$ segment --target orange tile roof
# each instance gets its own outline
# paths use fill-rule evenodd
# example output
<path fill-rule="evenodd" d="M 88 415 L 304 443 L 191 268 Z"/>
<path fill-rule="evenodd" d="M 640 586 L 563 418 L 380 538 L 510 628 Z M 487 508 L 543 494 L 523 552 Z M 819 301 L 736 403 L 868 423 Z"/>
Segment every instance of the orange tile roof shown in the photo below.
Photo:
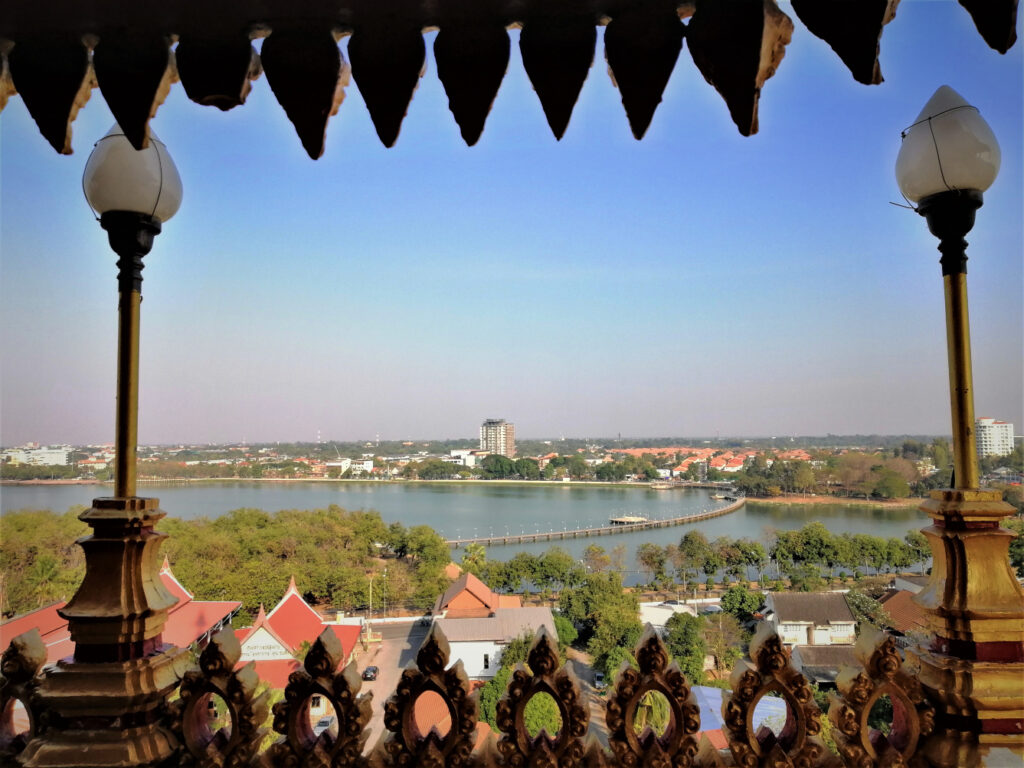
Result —
<path fill-rule="evenodd" d="M 279 602 L 267 615 L 267 623 L 272 626 L 278 636 L 292 649 L 296 649 L 305 641 L 313 642 L 323 629 L 323 617 L 318 613 L 302 598 L 297 589 L 294 577 L 291 577 L 286 593 Z"/>
<path fill-rule="evenodd" d="M 888 593 L 881 597 L 879 601 L 890 618 L 892 628 L 902 633 L 913 631 L 927 631 L 928 627 L 924 611 L 917 603 L 912 600 L 913 594 L 907 590 L 901 590 Z"/>
<path fill-rule="evenodd" d="M 179 601 L 169 609 L 167 620 L 162 633 L 163 641 L 185 649 L 223 621 L 241 606 L 241 601 L 196 601 L 191 593 L 175 578 L 166 556 L 159 575 L 163 587 Z M 57 613 L 67 603 L 59 602 L 0 624 L 0 651 L 6 648 L 13 638 L 33 628 L 37 628 L 47 649 L 47 663 L 52 663 L 74 655 L 75 645 L 70 636 L 67 621 Z"/>
<path fill-rule="evenodd" d="M 498 607 L 500 602 L 491 589 L 472 573 L 465 572 L 439 597 L 432 612 L 436 614 L 443 612 L 451 602 L 464 593 L 468 593 L 480 603 L 482 609 L 492 613 Z"/>

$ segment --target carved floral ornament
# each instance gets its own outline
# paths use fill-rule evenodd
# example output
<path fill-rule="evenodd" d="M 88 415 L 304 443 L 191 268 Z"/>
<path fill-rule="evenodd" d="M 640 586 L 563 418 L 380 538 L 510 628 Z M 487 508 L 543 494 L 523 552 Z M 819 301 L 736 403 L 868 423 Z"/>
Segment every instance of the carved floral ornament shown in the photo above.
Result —
<path fill-rule="evenodd" d="M 11 96 L 19 93 L 45 139 L 61 154 L 71 153 L 71 123 L 97 87 L 131 142 L 139 149 L 148 143 L 148 124 L 176 81 L 181 83 L 192 102 L 225 110 L 241 105 L 262 71 L 311 158 L 323 155 L 327 120 L 339 110 L 350 75 L 355 79 L 382 143 L 393 145 L 425 64 L 424 31 L 439 29 L 434 48 L 438 74 L 463 137 L 470 146 L 478 140 L 510 59 L 508 28 L 519 28 L 523 63 L 556 139 L 562 136 L 594 58 L 597 26 L 605 26 L 605 57 L 636 139 L 644 136 L 685 42 L 700 75 L 721 94 L 741 135 L 758 131 L 757 109 L 762 87 L 780 65 L 795 25 L 773 0 L 595 0 L 586 4 L 568 0 L 434 0 L 306 2 L 300 8 L 286 0 L 227 0 L 215 3 L 161 3 L 154 0 L 112 0 L 100 3 L 40 3 L 34 0 L 8 0 L 0 6 L 0 110 Z M 882 83 L 878 60 L 882 30 L 895 16 L 899 0 L 862 0 L 846 3 L 792 0 L 792 9 L 809 31 L 829 44 L 859 83 Z M 1014 45 L 1017 0 L 960 0 L 988 45 L 1002 53 Z M 348 34 L 351 65 L 343 58 L 337 41 Z M 258 55 L 250 41 L 266 38 Z"/>
<path fill-rule="evenodd" d="M 701 714 L 690 686 L 655 631 L 649 625 L 634 651 L 638 667 L 622 666 L 605 705 L 609 750 L 602 748 L 590 728 L 590 699 L 567 664 L 559 666 L 558 642 L 543 629 L 537 633 L 525 664 L 518 665 L 497 708 L 498 732 L 477 745 L 478 703 L 459 660 L 449 666 L 449 645 L 436 624 L 384 706 L 384 737 L 367 750 L 372 694 L 360 692 L 362 682 L 353 661 L 342 668 L 342 647 L 330 627 L 316 640 L 270 715 L 252 663 L 237 668 L 241 647 L 230 628 L 216 635 L 181 681 L 177 697 L 168 703 L 155 728 L 171 732 L 178 742 L 176 764 L 206 768 L 383 768 L 387 766 L 471 768 L 678 768 L 724 766 L 788 768 L 839 766 L 866 768 L 923 765 L 919 740 L 934 728 L 934 711 L 891 637 L 870 630 L 863 634 L 855 650 L 862 667 L 844 669 L 837 681 L 839 694 L 833 694 L 829 714 L 839 755 L 829 752 L 820 738 L 823 723 L 806 678 L 792 668 L 788 652 L 768 625 L 763 625 L 751 643 L 751 658 L 738 664 L 722 702 L 729 749 L 718 753 L 704 735 L 698 747 Z M 44 705 L 34 693 L 45 650 L 35 630 L 15 639 L 3 656 L 0 683 L 0 764 L 14 764 L 30 738 L 46 739 Z M 530 736 L 523 720 L 527 703 L 537 694 L 551 695 L 563 721 L 558 733 Z M 428 692 L 441 697 L 452 721 L 447 734 L 419 732 L 414 714 L 418 698 Z M 664 733 L 636 732 L 637 712 L 646 693 L 659 691 L 669 703 L 670 719 Z M 765 727 L 753 732 L 755 706 L 764 695 L 779 695 L 787 702 L 788 720 L 778 736 Z M 338 730 L 313 735 L 309 706 L 313 695 L 327 698 L 338 720 Z M 882 695 L 893 701 L 894 718 L 887 737 L 868 727 L 868 713 Z M 16 699 L 33 715 L 28 733 L 14 733 L 11 714 Z M 215 733 L 210 730 L 209 702 L 225 707 L 230 725 Z"/>

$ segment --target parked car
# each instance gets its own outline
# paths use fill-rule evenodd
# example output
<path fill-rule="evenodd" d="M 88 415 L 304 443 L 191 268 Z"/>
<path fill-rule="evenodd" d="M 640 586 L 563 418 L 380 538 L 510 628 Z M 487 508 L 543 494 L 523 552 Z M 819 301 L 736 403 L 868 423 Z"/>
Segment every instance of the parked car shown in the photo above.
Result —
<path fill-rule="evenodd" d="M 376 666 L 369 666 L 364 669 L 362 675 L 362 679 L 368 681 L 374 681 L 377 679 L 379 672 L 379 668 Z"/>
<path fill-rule="evenodd" d="M 594 673 L 594 678 L 593 687 L 598 691 L 602 691 L 606 688 L 605 673 L 598 671 Z"/>
<path fill-rule="evenodd" d="M 320 719 L 314 727 L 313 732 L 314 736 L 318 736 L 325 731 L 331 728 L 335 721 L 335 716 L 326 716 Z"/>
<path fill-rule="evenodd" d="M 681 601 L 676 599 L 670 599 L 662 602 L 661 604 L 663 605 L 672 606 L 681 605 L 685 604 Z"/>
<path fill-rule="evenodd" d="M 713 604 L 709 604 L 702 607 L 699 611 L 700 615 L 714 614 L 723 612 L 721 606 Z"/>

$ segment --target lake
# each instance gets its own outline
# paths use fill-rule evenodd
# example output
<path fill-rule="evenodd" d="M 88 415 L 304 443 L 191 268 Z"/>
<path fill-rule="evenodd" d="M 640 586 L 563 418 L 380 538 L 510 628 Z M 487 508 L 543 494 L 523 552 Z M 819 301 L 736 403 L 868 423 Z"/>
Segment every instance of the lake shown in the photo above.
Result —
<path fill-rule="evenodd" d="M 607 525 L 608 518 L 633 514 L 651 519 L 677 517 L 724 505 L 704 489 L 652 490 L 644 487 L 559 484 L 347 482 L 287 482 L 217 481 L 193 483 L 144 483 L 139 493 L 157 497 L 167 514 L 184 519 L 218 516 L 236 508 L 249 507 L 273 512 L 283 509 L 313 509 L 335 504 L 348 510 L 367 509 L 377 510 L 386 523 L 428 524 L 446 538 L 511 534 Z M 746 537 L 766 541 L 772 529 L 793 530 L 818 519 L 834 533 L 852 532 L 902 538 L 908 531 L 923 528 L 931 521 L 914 507 L 885 508 L 839 504 L 798 505 L 750 502 L 736 512 L 686 525 L 590 538 L 488 548 L 490 558 L 505 560 L 519 551 L 538 553 L 555 544 L 579 558 L 587 545 L 596 542 L 607 549 L 624 544 L 630 561 L 640 543 L 676 544 L 685 532 L 696 527 L 711 540 L 719 536 Z M 0 487 L 0 512 L 22 509 L 49 509 L 62 513 L 74 505 L 90 506 L 92 498 L 112 493 L 109 485 L 22 485 Z"/>

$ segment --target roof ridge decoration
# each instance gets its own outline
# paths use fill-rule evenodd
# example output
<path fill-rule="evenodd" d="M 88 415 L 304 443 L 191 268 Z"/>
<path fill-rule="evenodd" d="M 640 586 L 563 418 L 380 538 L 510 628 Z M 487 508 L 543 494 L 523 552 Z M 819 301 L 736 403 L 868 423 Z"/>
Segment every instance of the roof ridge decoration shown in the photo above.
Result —
<path fill-rule="evenodd" d="M 292 598 L 297 599 L 319 622 L 323 623 L 323 617 L 311 606 L 306 602 L 297 588 L 294 575 L 292 575 L 285 593 L 277 604 L 267 615 L 268 620 L 272 619 L 276 612 L 280 609 Z"/>
<path fill-rule="evenodd" d="M 163 562 L 159 574 L 162 577 L 166 577 L 172 581 L 174 585 L 178 587 L 188 598 L 186 601 L 180 601 L 169 610 L 173 611 L 183 607 L 186 603 L 194 600 L 194 594 L 181 583 L 174 574 L 170 565 L 168 556 L 165 554 Z"/>
<path fill-rule="evenodd" d="M 0 111 L 12 94 L 19 92 L 45 139 L 61 154 L 71 154 L 71 123 L 96 86 L 134 146 L 148 146 L 148 123 L 179 77 L 190 100 L 224 110 L 243 104 L 253 82 L 265 67 L 268 83 L 313 160 L 324 153 L 327 122 L 340 109 L 350 71 L 337 42 L 348 34 L 352 73 L 382 143 L 392 147 L 425 66 L 424 31 L 440 30 L 434 45 L 438 74 L 466 144 L 476 144 L 507 68 L 509 56 L 508 28 L 521 28 L 520 48 L 524 66 L 556 139 L 564 134 L 580 91 L 593 62 L 597 26 L 606 25 L 605 56 L 635 138 L 641 139 L 650 123 L 686 38 L 692 59 L 705 79 L 721 94 L 742 136 L 758 132 L 758 104 L 762 87 L 778 68 L 795 25 L 773 0 L 643 0 L 625 5 L 617 0 L 497 0 L 486 5 L 459 0 L 408 0 L 400 4 L 345 0 L 329 4 L 251 3 L 241 0 L 204 4 L 170 4 L 147 0 L 113 0 L 103 3 L 65 3 L 56 14 L 51 4 L 27 0 L 9 0 L 0 6 Z M 882 30 L 895 16 L 899 0 L 865 0 L 855 3 L 824 3 L 819 0 L 792 0 L 793 11 L 810 32 L 829 44 L 859 83 L 878 84 L 883 80 L 878 62 Z M 1018 0 L 959 0 L 988 45 L 1003 54 L 1014 44 Z M 250 40 L 266 38 L 259 55 Z"/>

